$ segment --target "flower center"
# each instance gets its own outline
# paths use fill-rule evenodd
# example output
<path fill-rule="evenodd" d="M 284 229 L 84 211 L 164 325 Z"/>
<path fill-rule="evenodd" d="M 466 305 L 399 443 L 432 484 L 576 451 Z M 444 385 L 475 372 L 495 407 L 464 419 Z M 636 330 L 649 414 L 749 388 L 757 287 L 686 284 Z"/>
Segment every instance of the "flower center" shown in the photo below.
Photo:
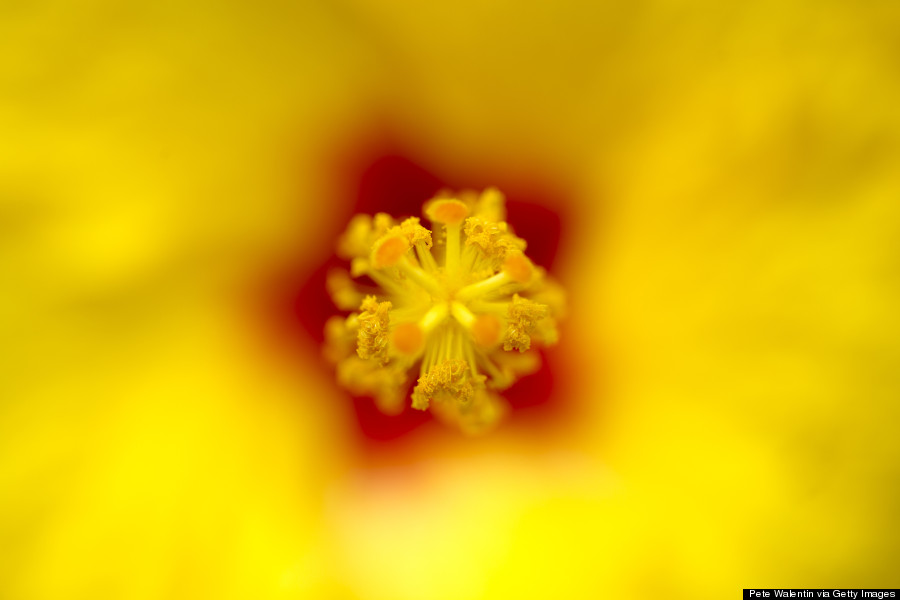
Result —
<path fill-rule="evenodd" d="M 396 224 L 388 215 L 354 217 L 340 242 L 338 252 L 351 261 L 350 276 L 368 275 L 379 287 L 365 292 L 345 275 L 335 274 L 330 290 L 338 307 L 359 310 L 346 318 L 330 321 L 329 354 L 337 357 L 339 381 L 354 392 L 372 395 L 386 412 L 394 412 L 403 400 L 402 387 L 409 371 L 419 365 L 419 375 L 412 397 L 413 409 L 433 409 L 438 415 L 468 431 L 478 431 L 499 420 L 504 402 L 496 392 L 507 388 L 519 376 L 534 370 L 537 359 L 532 353 L 527 360 L 512 360 L 511 349 L 525 354 L 535 342 L 549 344 L 556 342 L 555 317 L 563 311 L 562 291 L 524 256 L 525 242 L 513 234 L 504 220 L 503 196 L 491 188 L 479 195 L 462 193 L 459 197 L 440 197 L 425 203 L 424 214 L 436 227 L 436 237 L 414 217 Z M 352 341 L 355 336 L 356 354 L 352 353 Z"/>

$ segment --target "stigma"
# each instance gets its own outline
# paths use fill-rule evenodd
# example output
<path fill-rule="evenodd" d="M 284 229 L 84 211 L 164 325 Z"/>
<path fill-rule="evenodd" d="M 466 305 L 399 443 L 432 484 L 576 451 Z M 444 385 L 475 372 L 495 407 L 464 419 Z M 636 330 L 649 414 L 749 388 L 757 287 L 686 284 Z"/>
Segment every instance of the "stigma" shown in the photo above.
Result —
<path fill-rule="evenodd" d="M 442 193 L 423 204 L 423 215 L 433 228 L 427 229 L 416 216 L 399 221 L 384 213 L 354 216 L 337 245 L 338 255 L 350 262 L 349 272 L 336 270 L 328 274 L 328 290 L 338 309 L 353 311 L 346 317 L 334 316 L 327 322 L 325 356 L 336 364 L 337 381 L 353 394 L 371 396 L 382 413 L 398 414 L 409 402 L 414 410 L 431 410 L 438 418 L 468 434 L 482 433 L 496 425 L 508 410 L 501 393 L 521 377 L 535 371 L 540 360 L 534 349 L 558 342 L 557 321 L 563 314 L 565 302 L 563 289 L 526 256 L 526 241 L 516 236 L 506 221 L 505 199 L 498 190 L 490 188 L 482 192 Z"/>

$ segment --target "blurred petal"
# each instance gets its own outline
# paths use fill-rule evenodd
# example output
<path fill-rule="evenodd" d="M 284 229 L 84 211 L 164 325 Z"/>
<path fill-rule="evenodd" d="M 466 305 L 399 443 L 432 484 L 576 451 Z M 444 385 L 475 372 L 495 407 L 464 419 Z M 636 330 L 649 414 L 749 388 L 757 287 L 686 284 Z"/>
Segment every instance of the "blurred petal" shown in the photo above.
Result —
<path fill-rule="evenodd" d="M 405 598 L 724 597 L 740 584 L 888 586 L 894 581 L 900 453 L 889 426 L 897 421 L 900 392 L 900 202 L 896 3 L 815 2 L 728 4 L 705 2 L 416 3 L 407 1 L 249 4 L 7 2 L 0 10 L 0 363 L 0 596 L 7 598 Z M 274 343 L 259 295 L 290 303 L 333 252 L 333 242 L 371 183 L 363 174 L 379 155 L 374 138 L 382 138 L 433 178 L 388 188 L 415 205 L 422 181 L 474 188 L 496 185 L 515 195 L 549 182 L 536 211 L 558 216 L 560 243 L 553 270 L 568 287 L 570 306 L 548 391 L 567 408 L 553 419 L 539 409 L 480 441 L 424 426 L 376 446 L 359 437 L 354 411 L 319 358 L 318 339 L 298 327 L 294 345 Z M 334 170 L 345 152 L 360 158 L 362 170 Z M 270 293 L 267 280 L 285 269 L 292 279 Z"/>

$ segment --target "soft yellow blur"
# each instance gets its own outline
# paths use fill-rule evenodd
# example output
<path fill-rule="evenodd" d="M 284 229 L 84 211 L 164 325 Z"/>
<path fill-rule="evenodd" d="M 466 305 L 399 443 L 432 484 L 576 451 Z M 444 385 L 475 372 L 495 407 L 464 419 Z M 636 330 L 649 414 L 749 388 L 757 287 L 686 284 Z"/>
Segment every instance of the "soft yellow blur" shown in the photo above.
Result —
<path fill-rule="evenodd" d="M 735 597 L 744 586 L 896 587 L 900 452 L 893 430 L 900 414 L 900 85 L 896 66 L 900 5 L 893 2 L 545 2 L 502 2 L 146 3 L 89 1 L 5 3 L 0 8 L 0 582 L 2 599 L 313 598 L 365 599 Z M 272 265 L 298 259 L 315 269 L 346 217 L 329 203 L 355 184 L 330 180 L 322 156 L 364 134 L 373 122 L 387 122 L 411 154 L 442 174 L 539 172 L 573 193 L 557 274 L 568 287 L 572 308 L 559 353 L 573 363 L 576 417 L 543 432 L 510 427 L 482 440 L 418 430 L 378 462 L 360 454 L 347 401 L 318 363 L 314 345 L 287 356 L 269 348 L 247 311 L 247 291 Z"/>

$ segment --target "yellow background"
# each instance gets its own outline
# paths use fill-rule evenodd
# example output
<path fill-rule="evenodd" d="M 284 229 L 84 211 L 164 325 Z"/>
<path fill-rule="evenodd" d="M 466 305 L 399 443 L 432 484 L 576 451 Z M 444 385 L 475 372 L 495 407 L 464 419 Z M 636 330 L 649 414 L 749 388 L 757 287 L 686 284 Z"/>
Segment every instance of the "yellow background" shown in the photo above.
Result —
<path fill-rule="evenodd" d="M 897 586 L 900 462 L 896 433 L 900 377 L 900 5 L 894 2 L 402 2 L 6 2 L 0 4 L 0 593 L 2 599 L 317 598 L 388 600 L 462 598 L 732 598 L 749 586 Z M 410 154 L 442 173 L 539 171 L 572 191 L 557 276 L 567 285 L 571 306 L 559 355 L 571 363 L 577 418 L 544 431 L 506 428 L 474 441 L 428 428 L 397 443 L 378 461 L 361 451 L 351 409 L 308 341 L 298 356 L 269 347 L 247 311 L 247 290 L 273 265 L 300 259 L 310 271 L 330 250 L 347 214 L 330 200 L 349 197 L 354 182 L 330 179 L 323 159 L 377 123 L 387 123 Z"/>

